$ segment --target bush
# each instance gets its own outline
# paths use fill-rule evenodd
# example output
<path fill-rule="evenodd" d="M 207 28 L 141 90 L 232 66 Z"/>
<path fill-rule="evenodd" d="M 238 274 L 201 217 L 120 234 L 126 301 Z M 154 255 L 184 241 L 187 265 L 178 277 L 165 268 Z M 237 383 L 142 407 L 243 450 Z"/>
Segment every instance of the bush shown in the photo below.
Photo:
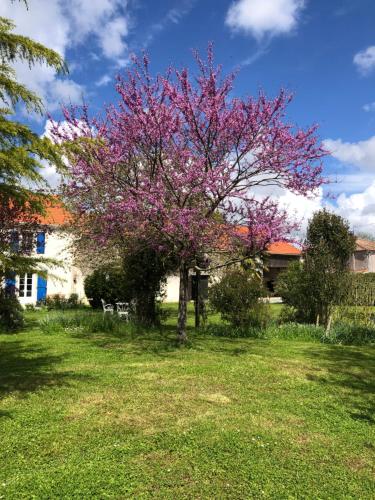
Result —
<path fill-rule="evenodd" d="M 352 279 L 352 286 L 348 298 L 348 305 L 365 306 L 375 306 L 375 273 L 355 274 L 353 272 Z"/>
<path fill-rule="evenodd" d="M 78 295 L 74 293 L 67 298 L 60 294 L 48 295 L 44 302 L 48 310 L 59 310 L 74 309 L 78 308 L 81 304 L 79 300 Z"/>
<path fill-rule="evenodd" d="M 281 309 L 280 313 L 277 319 L 278 324 L 293 323 L 298 322 L 298 311 L 293 307 L 289 305 L 285 304 L 284 304 Z"/>
<path fill-rule="evenodd" d="M 95 270 L 91 275 L 87 276 L 84 283 L 85 293 L 88 298 L 89 298 L 90 304 L 95 310 L 102 307 L 101 298 L 107 303 L 115 304 L 118 301 L 130 302 L 132 296 L 131 291 L 127 285 L 124 276 L 123 270 L 117 266 L 105 265 Z"/>
<path fill-rule="evenodd" d="M 18 330 L 22 327 L 24 323 L 23 316 L 23 311 L 22 307 L 17 298 L 14 294 L 7 295 L 2 291 L 0 289 L 0 330 L 7 332 L 13 332 Z"/>
<path fill-rule="evenodd" d="M 316 322 L 325 326 L 328 331 L 330 327 L 333 313 L 337 306 L 346 303 L 352 286 L 352 277 L 348 267 L 348 261 L 355 249 L 355 238 L 349 227 L 349 223 L 341 217 L 324 209 L 315 213 L 310 221 L 307 230 L 307 236 L 305 241 L 304 260 L 293 264 L 283 273 L 278 277 L 277 290 L 285 303 L 295 309 L 297 321 L 312 323 Z"/>
<path fill-rule="evenodd" d="M 209 298 L 210 304 L 213 310 L 220 313 L 223 320 L 228 322 L 233 326 L 240 329 L 255 328 L 264 328 L 270 318 L 269 305 L 261 300 L 265 295 L 265 291 L 261 280 L 242 269 L 233 269 L 227 271 L 219 282 L 212 285 L 209 291 Z"/>
<path fill-rule="evenodd" d="M 291 263 L 286 270 L 280 273 L 277 280 L 276 287 L 277 294 L 281 297 L 285 305 L 282 310 L 280 321 L 285 322 L 295 321 L 303 323 L 314 323 L 316 319 L 316 311 L 311 299 L 311 293 L 309 290 L 307 275 L 302 263 L 298 261 Z"/>

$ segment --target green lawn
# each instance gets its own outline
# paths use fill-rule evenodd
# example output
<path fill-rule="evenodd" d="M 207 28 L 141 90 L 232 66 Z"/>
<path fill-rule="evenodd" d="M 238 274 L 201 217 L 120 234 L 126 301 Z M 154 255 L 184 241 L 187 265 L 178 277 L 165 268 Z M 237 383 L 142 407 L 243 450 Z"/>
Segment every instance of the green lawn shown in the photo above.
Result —
<path fill-rule="evenodd" d="M 44 334 L 37 325 L 38 313 L 32 313 L 30 329 L 15 335 L 0 335 L 0 465 L 0 498 L 76 499 L 107 498 L 256 498 L 369 499 L 374 497 L 375 425 L 375 348 L 332 346 L 312 342 L 231 339 L 196 336 L 190 330 L 191 346 L 181 349 L 174 347 L 172 327 L 167 325 L 161 333 L 146 333 L 142 335 L 88 334 L 78 329 Z"/>

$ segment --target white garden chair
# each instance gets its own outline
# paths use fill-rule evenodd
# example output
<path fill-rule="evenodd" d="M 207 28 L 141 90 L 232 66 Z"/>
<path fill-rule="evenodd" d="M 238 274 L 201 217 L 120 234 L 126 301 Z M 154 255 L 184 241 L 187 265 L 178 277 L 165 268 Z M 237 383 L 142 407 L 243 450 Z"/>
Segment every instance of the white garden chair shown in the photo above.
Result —
<path fill-rule="evenodd" d="M 101 299 L 103 309 L 103 313 L 108 313 L 113 314 L 114 312 L 114 306 L 111 304 L 105 302 L 104 299 Z"/>
<path fill-rule="evenodd" d="M 125 318 L 126 321 L 130 320 L 129 319 L 129 304 L 125 302 L 117 302 L 116 305 L 116 311 L 120 318 Z"/>

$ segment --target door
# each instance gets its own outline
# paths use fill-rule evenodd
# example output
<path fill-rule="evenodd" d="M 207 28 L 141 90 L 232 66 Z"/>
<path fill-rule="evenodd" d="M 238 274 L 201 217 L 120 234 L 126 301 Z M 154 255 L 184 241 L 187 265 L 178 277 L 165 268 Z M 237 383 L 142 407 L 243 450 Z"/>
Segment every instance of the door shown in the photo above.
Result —
<path fill-rule="evenodd" d="M 47 280 L 44 278 L 38 275 L 37 286 L 37 301 L 42 301 L 46 299 L 47 293 Z"/>

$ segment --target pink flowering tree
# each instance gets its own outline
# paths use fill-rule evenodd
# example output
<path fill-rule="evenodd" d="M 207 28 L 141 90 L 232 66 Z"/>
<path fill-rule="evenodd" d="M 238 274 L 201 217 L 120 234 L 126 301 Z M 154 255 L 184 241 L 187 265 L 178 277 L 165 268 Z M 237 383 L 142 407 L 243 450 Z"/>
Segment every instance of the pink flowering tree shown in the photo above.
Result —
<path fill-rule="evenodd" d="M 86 108 L 64 110 L 67 125 L 54 127 L 55 140 L 65 145 L 69 161 L 66 193 L 75 212 L 89 223 L 93 240 L 103 245 L 118 237 L 124 242 L 140 241 L 178 259 L 180 276 L 178 336 L 181 341 L 186 340 L 186 313 L 189 270 L 196 266 L 196 259 L 211 249 L 223 246 L 234 251 L 240 245 L 255 253 L 274 241 L 286 238 L 292 227 L 286 216 L 271 199 L 261 195 L 262 187 L 280 187 L 307 196 L 323 183 L 321 158 L 325 153 L 318 141 L 315 127 L 300 129 L 285 121 L 285 111 L 292 97 L 282 91 L 275 99 L 267 99 L 264 93 L 243 99 L 232 96 L 235 75 L 223 76 L 221 68 L 214 65 L 212 50 L 209 46 L 207 59 L 203 60 L 196 53 L 197 73 L 193 78 L 187 69 L 178 70 L 171 68 L 163 75 L 151 76 L 148 57 L 137 59 L 125 77 L 118 77 L 116 88 L 120 98 L 118 105 L 107 107 L 103 118 L 90 119 Z M 238 232 L 238 226 L 248 228 Z"/>

